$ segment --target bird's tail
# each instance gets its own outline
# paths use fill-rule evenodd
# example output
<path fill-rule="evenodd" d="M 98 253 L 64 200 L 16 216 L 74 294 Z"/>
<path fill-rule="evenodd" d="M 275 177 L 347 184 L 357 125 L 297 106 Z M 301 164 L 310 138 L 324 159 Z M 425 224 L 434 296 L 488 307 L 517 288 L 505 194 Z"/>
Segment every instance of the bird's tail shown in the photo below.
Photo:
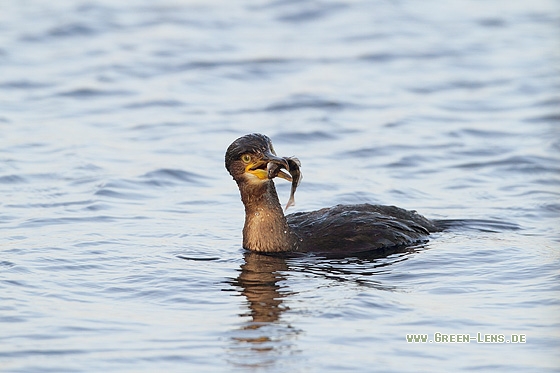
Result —
<path fill-rule="evenodd" d="M 514 231 L 522 229 L 518 224 L 513 223 L 501 220 L 483 219 L 444 219 L 442 220 L 433 220 L 434 223 L 439 230 L 475 230 L 483 232 L 491 232 Z"/>

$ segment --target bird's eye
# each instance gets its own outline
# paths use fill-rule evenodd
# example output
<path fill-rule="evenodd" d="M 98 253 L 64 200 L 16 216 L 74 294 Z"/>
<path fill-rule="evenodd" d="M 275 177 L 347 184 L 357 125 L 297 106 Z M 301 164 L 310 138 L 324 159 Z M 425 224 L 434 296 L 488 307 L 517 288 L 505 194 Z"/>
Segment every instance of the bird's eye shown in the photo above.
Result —
<path fill-rule="evenodd" d="M 244 154 L 243 156 L 242 154 L 241 160 L 245 163 L 249 163 L 251 160 L 251 156 L 248 154 Z"/>

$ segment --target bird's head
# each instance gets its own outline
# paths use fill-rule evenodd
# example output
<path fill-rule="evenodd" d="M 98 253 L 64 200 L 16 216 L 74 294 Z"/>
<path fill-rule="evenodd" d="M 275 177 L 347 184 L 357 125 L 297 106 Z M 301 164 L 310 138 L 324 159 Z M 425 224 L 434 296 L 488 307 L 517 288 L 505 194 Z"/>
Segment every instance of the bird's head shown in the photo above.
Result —
<path fill-rule="evenodd" d="M 280 167 L 289 170 L 288 162 L 283 158 L 277 156 L 272 145 L 270 138 L 261 134 L 249 134 L 236 139 L 228 148 L 225 155 L 225 167 L 237 182 L 262 183 L 279 176 L 283 178 L 288 178 L 291 182 L 291 177 L 283 172 L 279 171 Z"/>

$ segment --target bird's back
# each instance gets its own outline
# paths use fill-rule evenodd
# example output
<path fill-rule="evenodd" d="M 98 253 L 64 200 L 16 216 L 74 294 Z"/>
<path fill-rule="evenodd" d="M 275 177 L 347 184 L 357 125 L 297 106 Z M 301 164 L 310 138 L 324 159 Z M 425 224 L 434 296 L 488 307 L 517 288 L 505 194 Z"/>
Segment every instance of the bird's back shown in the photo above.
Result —
<path fill-rule="evenodd" d="M 340 205 L 311 212 L 303 212 L 291 214 L 286 216 L 289 226 L 300 239 L 300 246 L 297 251 L 305 251 L 328 254 L 342 254 L 357 253 L 411 245 L 427 240 L 428 233 L 438 231 L 434 223 L 414 211 L 409 211 L 393 206 L 385 206 L 365 204 L 357 205 Z"/>

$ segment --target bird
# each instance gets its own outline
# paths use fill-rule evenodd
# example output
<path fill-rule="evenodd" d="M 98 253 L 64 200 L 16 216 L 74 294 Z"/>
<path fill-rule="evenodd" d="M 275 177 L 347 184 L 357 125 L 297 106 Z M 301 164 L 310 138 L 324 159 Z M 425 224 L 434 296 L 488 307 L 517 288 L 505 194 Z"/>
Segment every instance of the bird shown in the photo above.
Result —
<path fill-rule="evenodd" d="M 301 212 L 285 215 L 279 200 L 273 179 L 278 176 L 292 182 L 292 198 L 299 179 L 299 161 L 295 158 L 277 156 L 270 138 L 264 134 L 253 133 L 237 138 L 227 149 L 225 155 L 225 167 L 237 184 L 245 210 L 245 220 L 243 230 L 243 249 L 264 254 L 280 254 L 313 253 L 321 255 L 345 256 L 371 252 L 387 253 L 396 248 L 409 246 L 428 241 L 429 234 L 441 230 L 436 223 L 412 210 L 406 210 L 395 206 L 375 205 L 369 203 L 345 205 L 338 205 L 308 212 Z M 291 176 L 280 170 L 282 169 L 292 172 Z"/>

